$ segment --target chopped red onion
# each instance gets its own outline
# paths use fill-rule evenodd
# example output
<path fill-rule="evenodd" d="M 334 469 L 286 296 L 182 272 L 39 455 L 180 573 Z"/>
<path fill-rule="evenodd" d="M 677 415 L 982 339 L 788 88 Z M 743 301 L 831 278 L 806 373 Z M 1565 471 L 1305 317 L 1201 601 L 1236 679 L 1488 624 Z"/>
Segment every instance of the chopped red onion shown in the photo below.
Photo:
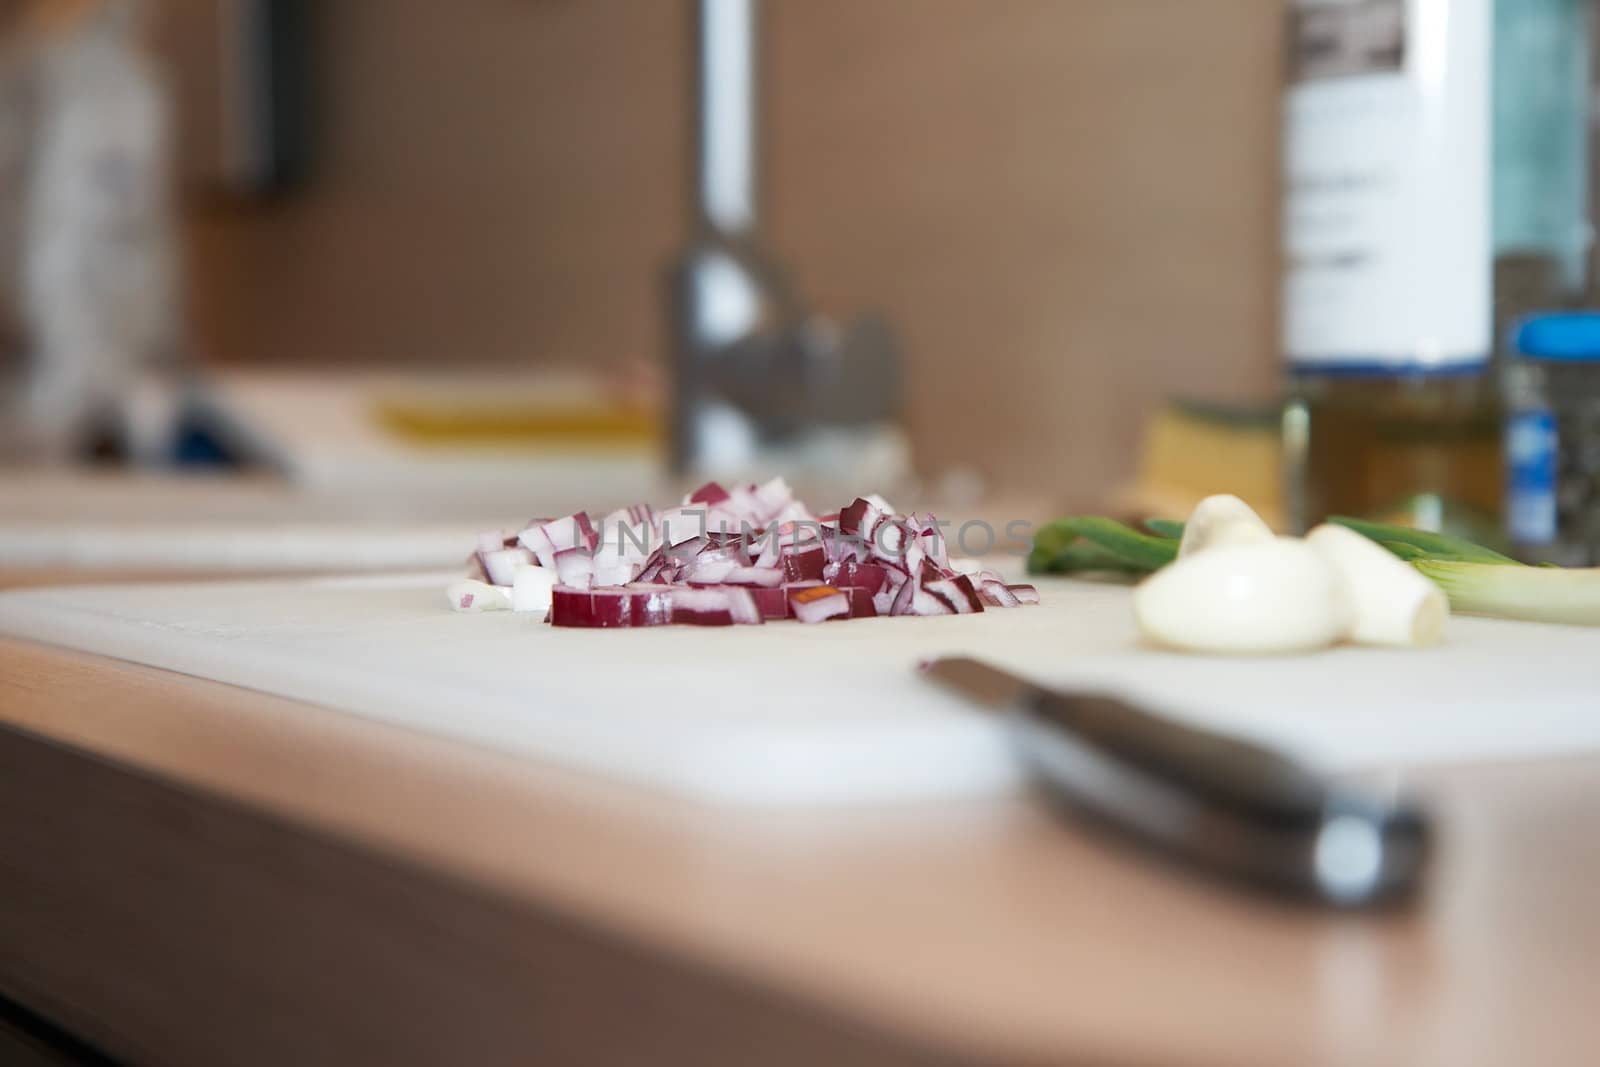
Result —
<path fill-rule="evenodd" d="M 450 586 L 451 605 L 458 610 L 545 611 L 553 626 L 610 628 L 674 623 L 719 626 L 793 617 L 809 623 L 847 617 L 976 613 L 1040 600 L 1034 586 L 1009 584 L 974 560 L 949 558 L 947 541 L 933 516 L 897 515 L 881 496 L 860 496 L 840 511 L 815 517 L 779 477 L 761 485 L 708 483 L 688 495 L 683 505 L 658 514 L 645 505 L 616 510 L 600 520 L 598 532 L 585 513 L 531 522 L 515 538 L 496 532 L 481 534 L 471 561 L 491 585 L 470 580 Z"/>

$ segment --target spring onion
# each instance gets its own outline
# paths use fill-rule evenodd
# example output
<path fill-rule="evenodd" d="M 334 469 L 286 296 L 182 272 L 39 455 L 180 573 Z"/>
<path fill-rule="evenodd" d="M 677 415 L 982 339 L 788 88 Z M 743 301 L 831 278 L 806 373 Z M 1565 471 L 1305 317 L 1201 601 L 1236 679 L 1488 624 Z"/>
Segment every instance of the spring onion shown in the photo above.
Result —
<path fill-rule="evenodd" d="M 1399 544 L 1411 546 L 1421 551 L 1421 558 L 1498 564 L 1516 564 L 1516 560 L 1463 539 L 1402 526 L 1381 523 L 1341 516 L 1331 516 L 1328 522 L 1346 527 L 1386 546 Z"/>
<path fill-rule="evenodd" d="M 1142 524 L 1148 531 L 1156 536 L 1167 539 L 1182 540 L 1186 524 L 1181 521 L 1154 517 L 1143 519 Z"/>
<path fill-rule="evenodd" d="M 1036 536 L 1029 562 L 1031 572 L 1066 573 L 1085 570 L 1106 570 L 1127 573 L 1148 573 L 1159 569 L 1177 558 L 1179 541 L 1143 533 L 1109 518 L 1089 516 L 1062 519 L 1043 527 Z M 1080 547 L 1085 543 L 1093 548 Z"/>
<path fill-rule="evenodd" d="M 1518 620 L 1600 626 L 1600 569 L 1565 569 L 1450 560 L 1419 560 L 1411 564 L 1445 591 L 1454 609 L 1470 613 Z"/>

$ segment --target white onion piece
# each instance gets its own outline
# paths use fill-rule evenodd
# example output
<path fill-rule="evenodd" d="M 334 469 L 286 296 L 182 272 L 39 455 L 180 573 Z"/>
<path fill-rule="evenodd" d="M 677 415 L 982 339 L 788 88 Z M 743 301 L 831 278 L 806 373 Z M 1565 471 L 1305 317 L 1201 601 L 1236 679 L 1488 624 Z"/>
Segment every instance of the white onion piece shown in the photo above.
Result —
<path fill-rule="evenodd" d="M 555 554 L 555 571 L 559 584 L 576 589 L 584 589 L 592 586 L 595 566 L 594 558 L 587 550 L 580 548 L 572 548 L 559 551 Z"/>
<path fill-rule="evenodd" d="M 1348 631 L 1352 610 L 1340 573 L 1318 552 L 1297 539 L 1277 538 L 1271 541 L 1217 546 L 1182 559 L 1153 574 L 1134 591 L 1134 611 L 1140 629 L 1148 639 L 1179 649 L 1221 653 L 1261 654 L 1311 650 L 1332 645 Z"/>
<path fill-rule="evenodd" d="M 1221 545 L 1266 542 L 1275 536 L 1270 528 L 1249 505 L 1235 495 L 1221 494 L 1205 498 L 1196 506 L 1186 523 L 1177 556 L 1181 559 L 1207 548 Z"/>
<path fill-rule="evenodd" d="M 472 579 L 463 579 L 452 583 L 447 587 L 446 596 L 452 608 L 457 612 L 474 613 L 512 609 L 511 590 Z"/>
<path fill-rule="evenodd" d="M 702 507 L 680 507 L 668 509 L 660 514 L 662 542 L 669 547 L 676 547 L 703 537 L 706 532 L 706 510 Z"/>
<path fill-rule="evenodd" d="M 749 566 L 747 567 L 735 567 L 724 576 L 722 580 L 725 585 L 738 586 L 754 586 L 772 588 L 784 583 L 785 571 L 779 567 L 765 567 Z"/>
<path fill-rule="evenodd" d="M 525 566 L 517 570 L 511 588 L 511 610 L 520 613 L 546 613 L 551 606 L 552 590 L 557 583 L 555 573 L 549 569 L 537 566 Z"/>
<path fill-rule="evenodd" d="M 1340 573 L 1354 609 L 1350 637 L 1362 644 L 1400 646 L 1428 645 L 1440 639 L 1449 615 L 1449 603 L 1443 591 L 1427 578 L 1366 537 L 1342 526 L 1324 525 L 1312 530 L 1305 540 Z"/>
<path fill-rule="evenodd" d="M 748 589 L 730 586 L 725 586 L 721 591 L 724 595 L 730 613 L 736 625 L 763 624 L 763 613 L 754 596 Z"/>
<path fill-rule="evenodd" d="M 782 477 L 775 477 L 754 489 L 752 494 L 758 509 L 758 520 L 765 524 L 771 522 L 793 502 L 793 492 Z"/>

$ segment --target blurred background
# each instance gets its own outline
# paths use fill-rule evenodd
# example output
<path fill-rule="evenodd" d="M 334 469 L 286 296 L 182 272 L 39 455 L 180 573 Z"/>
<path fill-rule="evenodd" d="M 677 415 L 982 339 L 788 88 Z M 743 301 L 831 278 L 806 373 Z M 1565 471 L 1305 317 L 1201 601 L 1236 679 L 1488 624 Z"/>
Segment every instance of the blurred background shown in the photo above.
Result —
<path fill-rule="evenodd" d="M 904 414 L 919 469 L 931 475 L 961 465 L 997 484 L 1092 499 L 1132 473 L 1141 420 L 1175 390 L 1227 400 L 1275 396 L 1277 159 L 1281 26 L 1275 0 L 1069 0 L 874 0 L 767 5 L 764 130 L 767 242 L 819 309 L 881 308 L 900 334 L 904 356 Z M 689 236 L 693 142 L 691 5 L 610 0 L 531 0 L 450 5 L 401 0 L 317 7 L 317 159 L 302 189 L 265 208 L 192 208 L 187 217 L 196 343 L 217 363 L 252 366 L 570 367 L 619 375 L 665 359 L 663 274 Z M 204 106 L 200 79 L 181 98 L 188 113 Z"/>
<path fill-rule="evenodd" d="M 1236 491 L 1286 527 L 1344 510 L 1503 540 L 1505 409 L 1529 409 L 1520 441 L 1543 440 L 1544 378 L 1511 381 L 1505 332 L 1518 315 L 1588 303 L 1592 21 L 1583 0 L 1462 0 L 1448 24 L 1402 0 L 807 0 L 513 0 L 316 4 L 301 0 L 8 0 L 0 101 L 0 240 L 3 244 L 0 477 L 0 554 L 12 562 L 93 555 L 92 521 L 488 520 L 672 498 L 691 480 L 785 476 L 822 501 L 877 489 L 936 508 L 1038 519 L 1072 509 L 1179 515 L 1208 491 Z M 1524 523 L 1519 548 L 1574 538 L 1573 563 L 1600 552 L 1600 474 L 1559 520 Z M 157 478 L 159 490 L 128 494 L 129 477 L 221 467 L 227 479 Z M 1543 474 L 1522 514 L 1556 514 Z"/>
<path fill-rule="evenodd" d="M 372 455 L 339 474 L 334 453 L 367 431 L 315 425 L 355 417 L 340 396 L 355 388 L 369 417 L 439 446 L 470 423 L 548 442 L 549 396 L 572 399 L 584 437 L 645 438 L 659 459 L 673 377 L 668 272 L 695 233 L 696 9 L 688 0 L 491 0 L 463 6 L 407 1 L 326 5 L 269 0 L 47 1 L 7 4 L 13 70 L 96 34 L 114 37 L 143 62 L 172 110 L 174 288 L 169 353 L 224 411 L 228 451 L 261 446 L 314 482 L 372 484 Z M 1276 0 L 1007 0 L 768 3 L 756 28 L 761 246 L 808 309 L 840 319 L 871 311 L 892 331 L 898 366 L 897 411 L 906 436 L 869 475 L 903 464 L 921 484 L 1093 506 L 1134 473 L 1143 421 L 1171 394 L 1237 403 L 1275 398 L 1278 105 L 1283 29 Z M 519 385 L 546 399 L 517 414 L 473 407 Z M 13 332 L 13 366 L 40 352 L 24 324 Z M 477 440 L 468 480 L 486 485 L 491 465 Z M 628 475 L 605 498 L 644 492 L 650 479 Z M 88 111 L 97 90 L 79 86 Z"/>

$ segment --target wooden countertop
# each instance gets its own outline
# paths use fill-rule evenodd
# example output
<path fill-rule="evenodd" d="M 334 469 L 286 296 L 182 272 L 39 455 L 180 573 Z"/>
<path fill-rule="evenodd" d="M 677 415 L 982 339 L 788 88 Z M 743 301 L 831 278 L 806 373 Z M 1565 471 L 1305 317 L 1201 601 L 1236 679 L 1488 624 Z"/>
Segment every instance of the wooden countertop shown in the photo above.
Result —
<path fill-rule="evenodd" d="M 1060 820 L 1032 798 L 829 814 L 728 814 L 670 801 L 254 692 L 23 642 L 0 641 L 0 989 L 120 1056 L 167 1063 L 545 1062 L 1318 1064 L 1335 1063 L 1490 1064 L 1579 1061 L 1600 1044 L 1591 981 L 1600 935 L 1593 880 L 1600 871 L 1600 759 L 1439 772 L 1420 780 L 1442 813 L 1443 846 L 1431 895 L 1411 913 L 1339 917 L 1275 905 L 1154 866 Z"/>

